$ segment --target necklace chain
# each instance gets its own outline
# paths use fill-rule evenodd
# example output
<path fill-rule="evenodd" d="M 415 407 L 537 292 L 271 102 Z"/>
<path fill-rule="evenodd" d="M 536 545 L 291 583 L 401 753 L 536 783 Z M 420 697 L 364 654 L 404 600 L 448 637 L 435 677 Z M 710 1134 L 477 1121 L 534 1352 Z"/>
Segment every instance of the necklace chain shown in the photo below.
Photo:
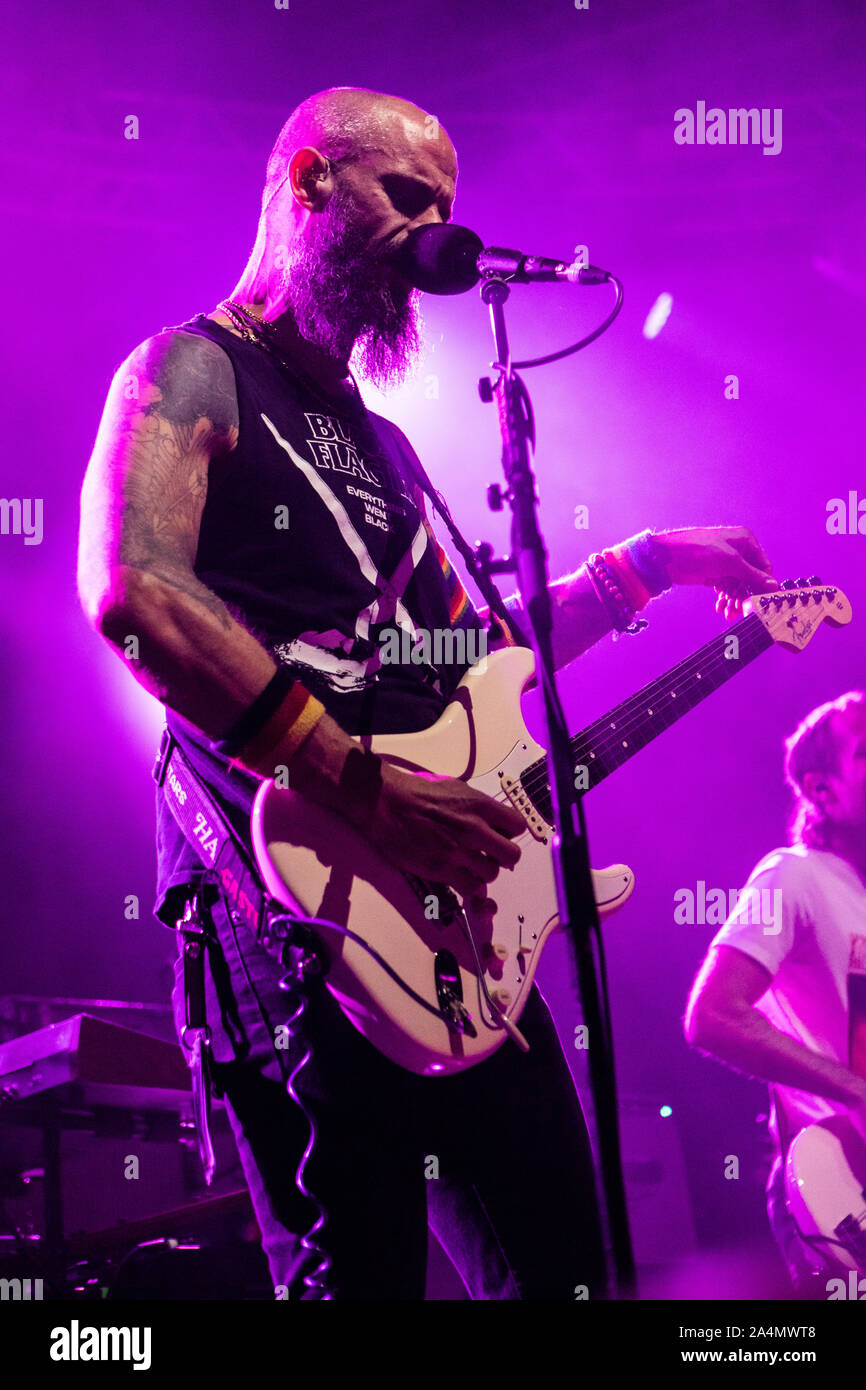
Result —
<path fill-rule="evenodd" d="M 271 324 L 255 316 L 231 299 L 224 299 L 216 307 L 229 318 L 244 339 L 258 345 L 268 352 L 285 371 L 296 378 L 300 378 L 311 391 L 332 407 L 337 404 L 344 407 L 350 403 L 349 398 L 338 399 L 330 395 L 310 377 L 297 363 L 289 362 L 274 339 L 274 330 Z M 353 389 L 351 404 L 360 405 L 366 413 L 357 383 L 350 371 L 349 375 Z"/>

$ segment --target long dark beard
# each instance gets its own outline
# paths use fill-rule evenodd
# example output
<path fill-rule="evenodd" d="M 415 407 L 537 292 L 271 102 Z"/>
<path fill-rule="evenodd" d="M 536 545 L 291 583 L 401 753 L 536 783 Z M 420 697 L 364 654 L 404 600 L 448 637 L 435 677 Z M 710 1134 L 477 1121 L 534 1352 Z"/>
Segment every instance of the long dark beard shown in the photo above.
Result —
<path fill-rule="evenodd" d="M 351 359 L 359 372 L 381 391 L 402 384 L 419 358 L 422 345 L 418 290 L 406 288 L 405 293 L 386 278 L 384 261 L 371 254 L 366 233 L 351 193 L 338 185 L 324 212 L 310 222 L 307 238 L 299 239 L 289 251 L 283 270 L 283 282 L 300 335 L 339 359 Z"/>

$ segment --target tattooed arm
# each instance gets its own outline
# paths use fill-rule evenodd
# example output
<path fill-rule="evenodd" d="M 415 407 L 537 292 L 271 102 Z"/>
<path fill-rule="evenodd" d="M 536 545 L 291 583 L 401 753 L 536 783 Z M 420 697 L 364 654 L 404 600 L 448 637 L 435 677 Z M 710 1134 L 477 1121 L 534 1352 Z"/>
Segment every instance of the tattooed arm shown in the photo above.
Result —
<path fill-rule="evenodd" d="M 207 339 L 171 331 L 146 341 L 121 367 L 113 380 L 83 488 L 78 577 L 80 600 L 91 623 L 118 652 L 143 686 L 213 738 L 221 737 L 264 688 L 277 669 L 272 658 L 193 573 L 200 523 L 207 493 L 209 461 L 237 447 L 238 413 L 233 372 L 227 355 Z M 272 751 L 275 766 L 291 762 L 293 788 L 343 815 L 397 866 L 423 877 L 435 876 L 465 894 L 483 890 L 503 865 L 513 867 L 521 852 L 510 840 L 526 827 L 521 816 L 460 781 L 428 774 L 411 775 L 382 764 L 379 791 L 349 793 L 344 780 L 347 757 L 358 748 L 333 718 L 323 715 L 299 748 L 283 756 L 279 742 Z M 138 639 L 138 657 L 128 656 L 130 636 Z"/>
<path fill-rule="evenodd" d="M 273 659 L 229 613 L 219 598 L 198 580 L 193 570 L 211 459 L 232 452 L 238 441 L 238 410 L 233 370 L 227 355 L 211 341 L 180 331 L 167 331 L 144 342 L 120 367 L 113 380 L 82 489 L 78 579 L 79 598 L 91 624 L 120 655 L 141 685 L 213 737 L 220 737 L 263 688 L 276 669 Z"/>

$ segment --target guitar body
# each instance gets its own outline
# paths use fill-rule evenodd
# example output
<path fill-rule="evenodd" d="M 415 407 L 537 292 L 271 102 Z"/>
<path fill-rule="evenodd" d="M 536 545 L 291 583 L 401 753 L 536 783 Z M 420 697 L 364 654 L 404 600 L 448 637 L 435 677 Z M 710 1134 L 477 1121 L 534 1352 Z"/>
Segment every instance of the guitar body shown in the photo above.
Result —
<path fill-rule="evenodd" d="M 797 1134 L 789 1147 L 785 1168 L 786 1199 L 791 1213 L 803 1235 L 828 1241 L 827 1252 L 842 1266 L 866 1274 L 866 1144 L 847 1116 L 839 1116 L 806 1127 Z"/>
<path fill-rule="evenodd" d="M 544 751 L 528 734 L 519 699 L 534 675 L 534 656 L 526 648 L 510 647 L 470 667 L 438 722 L 421 733 L 364 738 L 363 742 L 396 767 L 457 777 L 496 799 L 505 799 L 525 817 L 526 830 L 517 840 L 523 854 L 514 870 L 502 870 L 489 890 L 496 909 L 460 911 L 459 900 L 442 885 L 424 883 L 395 869 L 340 817 L 267 780 L 258 790 L 252 812 L 252 840 L 259 872 L 269 894 L 293 914 L 322 920 L 315 926 L 331 957 L 326 983 L 353 1024 L 385 1055 L 413 1072 L 432 1075 L 458 1072 L 486 1059 L 509 1037 L 526 1047 L 517 1027 L 546 941 L 558 924 L 554 881 Z M 775 642 L 794 654 L 806 648 L 823 620 L 838 628 L 851 620 L 851 605 L 840 590 L 814 579 L 805 586 L 786 580 L 780 591 L 747 601 L 743 620 L 572 738 L 571 747 L 589 790 Z M 633 892 L 634 876 L 625 865 L 593 873 L 594 894 L 601 917 L 617 910 Z M 738 642 L 738 660 L 729 660 L 732 634 Z"/>
<path fill-rule="evenodd" d="M 351 1021 L 381 1052 L 407 1069 L 424 1074 L 449 1074 L 479 1063 L 494 1052 L 508 1035 L 497 1018 L 499 1010 L 515 1025 L 524 1007 L 544 944 L 558 923 L 551 850 L 552 829 L 526 805 L 527 831 L 516 840 L 523 854 L 514 870 L 502 869 L 489 891 L 497 911 L 465 911 L 480 956 L 480 973 L 461 917 L 449 913 L 440 885 L 421 884 L 391 866 L 342 818 L 269 781 L 260 787 L 252 813 L 252 835 L 258 866 L 268 892 L 290 910 L 348 927 L 386 960 L 391 969 L 435 1010 L 440 1006 L 437 988 L 451 981 L 470 1016 L 474 1033 L 451 1031 L 442 1018 L 420 1006 L 364 947 L 337 931 L 316 927 L 331 959 L 325 982 Z M 439 721 L 422 733 L 365 738 L 375 752 L 404 770 L 426 770 L 460 779 L 498 800 L 505 800 L 504 786 L 545 751 L 530 737 L 521 714 L 520 696 L 534 673 L 534 658 L 526 648 L 510 648 L 493 654 L 469 669 Z M 599 914 L 608 914 L 627 901 L 635 880 L 627 866 L 617 865 L 592 875 Z M 497 1004 L 492 1010 L 481 988 L 482 978 Z"/>

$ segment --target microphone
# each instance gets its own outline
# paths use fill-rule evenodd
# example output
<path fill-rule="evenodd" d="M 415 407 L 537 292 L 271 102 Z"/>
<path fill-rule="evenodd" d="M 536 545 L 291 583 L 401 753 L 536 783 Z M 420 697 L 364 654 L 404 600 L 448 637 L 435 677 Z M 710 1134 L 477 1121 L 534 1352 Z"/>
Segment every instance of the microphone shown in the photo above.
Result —
<path fill-rule="evenodd" d="M 512 282 L 525 283 L 565 281 L 569 283 L 598 284 L 608 279 L 607 272 L 578 263 L 527 255 L 518 251 L 499 247 L 485 247 L 476 233 L 467 227 L 451 224 L 429 224 L 409 231 L 394 259 L 407 280 L 417 288 L 430 293 L 448 295 L 467 292 L 482 278 L 500 277 Z"/>

